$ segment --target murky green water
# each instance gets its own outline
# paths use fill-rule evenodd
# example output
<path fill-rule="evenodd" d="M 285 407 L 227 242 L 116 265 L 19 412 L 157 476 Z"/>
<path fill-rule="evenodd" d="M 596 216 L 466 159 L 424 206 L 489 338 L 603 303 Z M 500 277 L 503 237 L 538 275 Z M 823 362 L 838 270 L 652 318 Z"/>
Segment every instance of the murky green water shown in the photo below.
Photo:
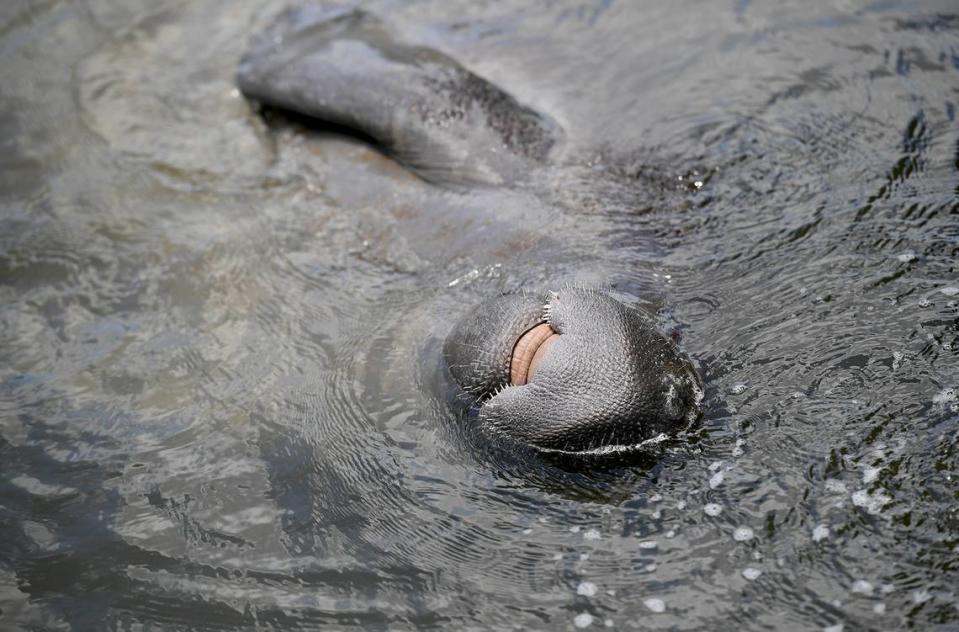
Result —
<path fill-rule="evenodd" d="M 284 6 L 284 2 L 9 1 L 0 6 L 0 625 L 4 629 L 206 629 L 219 628 L 452 629 L 956 629 L 959 625 L 959 273 L 959 12 L 948 2 L 712 3 L 378 1 L 367 5 L 412 40 L 439 48 L 563 124 L 562 164 L 517 190 L 461 192 L 433 188 L 358 142 L 256 115 L 233 87 L 233 69 L 251 37 Z M 607 286 L 624 300 L 654 309 L 701 368 L 708 388 L 705 417 L 695 439 L 657 456 L 653 465 L 584 475 L 492 456 L 463 439 L 441 389 L 438 346 L 457 316 L 504 287 L 569 281 Z"/>

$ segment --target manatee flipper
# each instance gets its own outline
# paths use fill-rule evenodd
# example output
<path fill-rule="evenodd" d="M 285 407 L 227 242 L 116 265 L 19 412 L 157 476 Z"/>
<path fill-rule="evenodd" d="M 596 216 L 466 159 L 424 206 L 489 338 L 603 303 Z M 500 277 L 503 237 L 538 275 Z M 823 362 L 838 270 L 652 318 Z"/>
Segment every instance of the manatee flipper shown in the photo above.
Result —
<path fill-rule="evenodd" d="M 246 96 L 258 102 L 359 131 L 376 141 L 384 150 L 425 179 L 441 183 L 508 183 L 525 171 L 544 162 L 562 131 L 551 119 L 520 104 L 514 97 L 468 70 L 438 50 L 399 43 L 376 17 L 359 9 L 306 6 L 285 11 L 254 43 L 238 68 L 238 85 Z"/>

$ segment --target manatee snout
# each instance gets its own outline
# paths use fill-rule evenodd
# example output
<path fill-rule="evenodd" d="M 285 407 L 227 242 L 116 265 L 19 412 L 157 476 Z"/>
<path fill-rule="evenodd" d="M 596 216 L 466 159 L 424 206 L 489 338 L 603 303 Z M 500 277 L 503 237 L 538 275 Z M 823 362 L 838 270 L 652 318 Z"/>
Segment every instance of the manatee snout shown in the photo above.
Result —
<path fill-rule="evenodd" d="M 542 451 L 597 454 L 641 449 L 644 445 L 687 428 L 698 416 L 703 389 L 694 367 L 670 339 L 663 335 L 646 315 L 597 290 L 570 288 L 552 292 L 505 294 L 486 301 L 462 318 L 453 328 L 442 349 L 450 375 L 477 408 L 480 428 Z"/>

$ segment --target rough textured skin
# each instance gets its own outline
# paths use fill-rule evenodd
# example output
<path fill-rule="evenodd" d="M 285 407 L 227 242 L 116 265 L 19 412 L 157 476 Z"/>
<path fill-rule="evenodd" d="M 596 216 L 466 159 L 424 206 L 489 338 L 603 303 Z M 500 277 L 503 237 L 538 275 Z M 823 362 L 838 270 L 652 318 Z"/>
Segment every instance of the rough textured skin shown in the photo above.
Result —
<path fill-rule="evenodd" d="M 639 312 L 629 308 L 605 293 L 589 289 L 571 288 L 536 295 L 514 294 L 492 298 L 455 325 L 444 346 L 444 356 L 454 380 L 479 403 L 478 421 L 483 429 L 544 451 L 599 454 L 639 449 L 646 443 L 686 428 L 698 417 L 702 390 L 697 374 L 688 359 Z M 534 379 L 524 386 L 509 386 L 509 355 L 514 343 L 532 323 L 547 322 L 560 336 L 545 355 Z"/>
<path fill-rule="evenodd" d="M 470 311 L 457 324 L 444 344 L 444 355 L 452 377 L 474 401 L 482 401 L 492 396 L 509 381 L 511 353 L 516 342 L 523 333 L 544 320 L 545 296 L 536 294 L 512 294 L 494 298 L 484 303 L 481 308 Z"/>
<path fill-rule="evenodd" d="M 400 161 L 428 180 L 446 183 L 505 183 L 544 159 L 562 132 L 550 119 L 518 103 L 512 96 L 469 71 L 437 50 L 398 43 L 377 18 L 359 9 L 308 6 L 287 10 L 261 35 L 241 61 L 236 78 L 244 95 L 270 106 L 285 109 L 364 132 Z"/>

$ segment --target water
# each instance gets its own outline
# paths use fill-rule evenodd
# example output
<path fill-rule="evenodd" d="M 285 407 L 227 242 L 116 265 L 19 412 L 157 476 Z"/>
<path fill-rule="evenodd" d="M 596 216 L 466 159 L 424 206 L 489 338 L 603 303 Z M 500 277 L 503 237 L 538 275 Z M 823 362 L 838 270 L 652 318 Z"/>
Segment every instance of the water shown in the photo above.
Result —
<path fill-rule="evenodd" d="M 947 2 L 716 3 L 537 2 L 371 2 L 407 38 L 440 48 L 561 122 L 567 133 L 559 165 L 518 190 L 459 192 L 431 188 L 361 143 L 255 115 L 233 87 L 232 72 L 250 37 L 281 9 L 284 2 L 50 2 L 6 1 L 0 9 L 0 223 L 0 627 L 7 629 L 207 629 L 228 627 L 374 629 L 953 629 L 959 626 L 959 455 L 959 274 L 959 127 L 959 16 Z M 488 453 L 461 435 L 441 387 L 438 346 L 458 315 L 499 289 L 555 280 L 605 285 L 624 299 L 656 311 L 700 367 L 708 388 L 704 418 L 696 435 L 641 466 L 585 474 Z"/>

